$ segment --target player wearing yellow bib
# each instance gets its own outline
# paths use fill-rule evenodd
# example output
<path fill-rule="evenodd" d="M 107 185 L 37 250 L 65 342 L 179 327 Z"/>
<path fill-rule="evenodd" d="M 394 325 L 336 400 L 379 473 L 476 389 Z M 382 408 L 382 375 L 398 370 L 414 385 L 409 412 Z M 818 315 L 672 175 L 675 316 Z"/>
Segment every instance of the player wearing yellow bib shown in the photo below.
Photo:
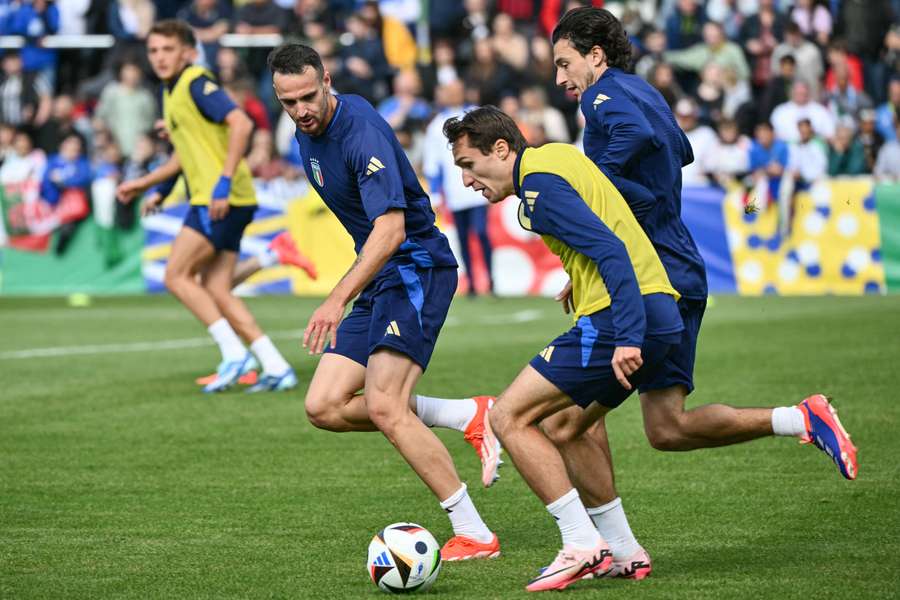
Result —
<path fill-rule="evenodd" d="M 528 484 L 554 517 L 562 535 L 563 548 L 552 563 L 525 588 L 531 591 L 562 589 L 591 572 L 604 573 L 613 561 L 609 546 L 596 529 L 569 478 L 560 452 L 539 427 L 541 421 L 576 404 L 584 410 L 585 429 L 623 402 L 641 382 L 652 375 L 681 336 L 683 325 L 676 303 L 678 296 L 668 279 L 660 259 L 620 193 L 591 161 L 573 146 L 552 143 L 539 148 L 525 148 L 525 140 L 512 119 L 494 107 L 483 107 L 447 121 L 443 131 L 452 145 L 455 162 L 462 169 L 464 185 L 482 193 L 491 202 L 498 202 L 513 194 L 520 198 L 519 217 L 521 227 L 540 234 L 550 250 L 559 256 L 572 283 L 575 326 L 557 338 L 538 354 L 498 399 L 489 414 L 489 423 Z"/>
<path fill-rule="evenodd" d="M 250 171 L 243 158 L 252 129 L 250 118 L 229 99 L 205 70 L 191 64 L 195 56 L 195 40 L 190 26 L 183 21 L 165 20 L 153 25 L 147 40 L 148 57 L 154 72 L 163 82 L 163 115 L 174 150 L 168 162 L 145 176 L 122 184 L 117 191 L 121 200 L 128 201 L 152 186 L 166 185 L 180 173 L 185 177 L 191 205 L 182 228 L 175 239 L 165 273 L 165 285 L 206 327 L 220 349 L 222 357 L 215 379 L 204 387 L 204 392 L 219 392 L 233 385 L 255 364 L 254 353 L 264 369 L 259 381 L 247 391 L 289 390 L 297 385 L 296 375 L 268 337 L 264 334 L 243 302 L 231 293 L 232 284 L 241 238 L 256 209 L 256 200 Z M 153 209 L 166 193 L 151 193 L 147 199 Z M 240 338 L 250 344 L 249 352 Z"/>

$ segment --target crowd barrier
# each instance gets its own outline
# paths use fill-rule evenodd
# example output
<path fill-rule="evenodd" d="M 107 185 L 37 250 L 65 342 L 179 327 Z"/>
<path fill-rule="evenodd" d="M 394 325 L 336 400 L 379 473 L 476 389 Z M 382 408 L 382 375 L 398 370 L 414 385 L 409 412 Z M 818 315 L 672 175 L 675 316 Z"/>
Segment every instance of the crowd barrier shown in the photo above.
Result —
<path fill-rule="evenodd" d="M 684 188 L 682 215 L 706 262 L 711 294 L 851 295 L 900 291 L 900 184 L 875 184 L 870 177 L 825 180 L 796 195 L 790 227 L 778 224 L 778 209 L 754 204 L 757 210 L 748 210 L 743 189 Z M 43 252 L 8 247 L 0 250 L 0 294 L 50 295 L 78 292 L 97 294 L 162 292 L 166 259 L 187 207 L 179 203 L 117 235 L 120 259 L 112 263 L 104 249 L 104 230 L 89 219 L 81 224 L 64 254 L 54 254 L 52 241 Z M 294 268 L 278 266 L 260 271 L 238 289 L 248 295 L 277 293 L 303 295 L 326 295 L 351 264 L 355 254 L 349 237 L 319 197 L 308 187 L 307 192 L 291 202 L 263 202 L 247 232 L 242 249 L 244 257 L 257 252 L 279 233 L 289 229 L 303 252 L 315 261 L 320 275 L 315 282 Z M 518 227 L 516 198 L 511 198 L 489 210 L 489 234 L 494 246 L 493 267 L 495 290 L 500 295 L 554 295 L 567 281 L 558 260 L 547 251 L 538 237 Z M 459 243 L 449 214 L 439 213 L 438 223 L 457 251 Z M 477 290 L 486 288 L 485 266 L 474 251 L 473 281 Z M 462 274 L 460 292 L 468 290 L 468 276 Z"/>

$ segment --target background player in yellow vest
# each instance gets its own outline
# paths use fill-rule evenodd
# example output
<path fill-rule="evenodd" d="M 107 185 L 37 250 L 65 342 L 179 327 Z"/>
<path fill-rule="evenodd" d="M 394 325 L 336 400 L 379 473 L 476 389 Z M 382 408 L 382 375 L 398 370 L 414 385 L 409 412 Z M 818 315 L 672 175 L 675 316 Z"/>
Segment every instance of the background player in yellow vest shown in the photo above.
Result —
<path fill-rule="evenodd" d="M 164 20 L 155 24 L 148 35 L 147 46 L 149 60 L 155 73 L 163 82 L 163 115 L 174 150 L 169 161 L 142 178 L 123 183 L 117 193 L 126 202 L 147 188 L 169 181 L 180 173 L 185 177 L 191 205 L 185 221 L 174 242 L 165 275 L 166 286 L 207 328 L 221 350 L 222 358 L 215 380 L 203 387 L 205 392 L 217 392 L 232 386 L 251 365 L 254 353 L 263 366 L 263 376 L 248 391 L 284 390 L 297 386 L 297 376 L 268 337 L 264 334 L 243 302 L 230 292 L 241 238 L 256 209 L 256 198 L 249 169 L 243 158 L 252 128 L 252 121 L 222 91 L 205 69 L 191 64 L 195 56 L 195 40 L 190 26 L 182 20 Z M 241 338 L 249 344 L 252 354 L 244 345 Z M 152 196 L 159 202 L 163 194 Z"/>
<path fill-rule="evenodd" d="M 670 283 L 659 257 L 625 201 L 607 177 L 582 153 L 570 145 L 548 144 L 539 148 L 528 148 L 513 119 L 493 107 L 482 107 L 445 123 L 444 133 L 452 144 L 455 162 L 462 170 L 465 185 L 481 192 L 492 203 L 514 194 L 520 198 L 519 219 L 522 228 L 539 233 L 552 252 L 559 256 L 571 281 L 576 326 L 555 339 L 531 361 L 495 403 L 488 420 L 522 475 L 556 520 L 564 546 L 554 561 L 526 587 L 530 591 L 562 589 L 589 573 L 609 570 L 613 559 L 609 546 L 597 531 L 567 473 L 561 453 L 539 427 L 540 421 L 575 404 L 585 410 L 584 428 L 623 402 L 642 381 L 652 376 L 681 337 L 683 325 L 676 302 L 678 295 Z"/>

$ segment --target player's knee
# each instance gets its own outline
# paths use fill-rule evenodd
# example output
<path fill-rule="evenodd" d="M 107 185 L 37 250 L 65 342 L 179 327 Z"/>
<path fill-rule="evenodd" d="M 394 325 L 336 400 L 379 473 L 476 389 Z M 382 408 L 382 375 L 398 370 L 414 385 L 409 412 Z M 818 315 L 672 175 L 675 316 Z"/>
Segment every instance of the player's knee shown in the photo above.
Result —
<path fill-rule="evenodd" d="M 183 273 L 176 269 L 166 268 L 164 275 L 164 284 L 168 291 L 175 293 L 179 289 L 184 277 Z"/>
<path fill-rule="evenodd" d="M 409 412 L 408 404 L 399 397 L 384 391 L 367 389 L 365 398 L 370 420 L 378 429 L 390 439 L 392 439 L 400 423 Z"/>
<path fill-rule="evenodd" d="M 492 430 L 501 440 L 514 426 L 514 417 L 512 413 L 505 404 L 498 402 L 491 409 L 487 415 Z"/>
<path fill-rule="evenodd" d="M 340 418 L 340 414 L 337 403 L 325 396 L 313 393 L 308 393 L 305 400 L 305 408 L 308 419 L 312 425 L 320 429 L 331 431 L 342 431 L 343 419 Z"/>
<path fill-rule="evenodd" d="M 645 424 L 645 430 L 647 438 L 650 444 L 654 449 L 662 451 L 678 451 L 684 449 L 684 437 L 680 429 L 677 424 L 669 423 L 656 423 L 654 424 Z"/>

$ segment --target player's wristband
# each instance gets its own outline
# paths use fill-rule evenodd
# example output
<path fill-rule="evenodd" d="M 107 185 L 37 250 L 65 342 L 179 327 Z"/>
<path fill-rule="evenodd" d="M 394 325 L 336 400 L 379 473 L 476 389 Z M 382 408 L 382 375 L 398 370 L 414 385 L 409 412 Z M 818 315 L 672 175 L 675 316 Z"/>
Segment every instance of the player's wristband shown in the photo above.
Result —
<path fill-rule="evenodd" d="M 217 182 L 213 190 L 212 195 L 212 200 L 226 199 L 230 196 L 231 178 L 226 176 L 222 175 Z"/>

